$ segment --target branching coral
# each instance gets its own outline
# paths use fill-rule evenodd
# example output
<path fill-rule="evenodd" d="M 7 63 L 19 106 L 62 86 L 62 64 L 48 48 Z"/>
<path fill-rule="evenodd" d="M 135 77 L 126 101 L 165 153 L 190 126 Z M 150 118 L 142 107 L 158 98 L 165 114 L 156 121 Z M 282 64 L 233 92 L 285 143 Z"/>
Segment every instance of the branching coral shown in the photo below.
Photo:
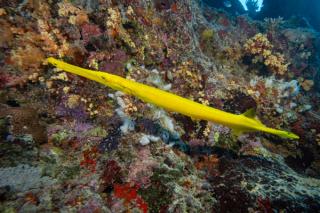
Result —
<path fill-rule="evenodd" d="M 244 43 L 244 48 L 247 53 L 253 56 L 254 56 L 253 63 L 261 62 L 269 68 L 273 73 L 281 75 L 284 75 L 287 71 L 289 63 L 285 63 L 285 60 L 284 55 L 277 52 L 274 53 L 272 49 L 273 49 L 273 45 L 271 43 L 268 39 L 266 35 L 259 33 L 253 37 L 246 41 L 245 45 Z"/>
<path fill-rule="evenodd" d="M 279 27 L 281 25 L 284 23 L 284 19 L 281 17 L 277 17 L 279 18 L 266 18 L 264 19 L 264 23 L 265 23 L 267 28 L 272 32 L 275 32 Z"/>

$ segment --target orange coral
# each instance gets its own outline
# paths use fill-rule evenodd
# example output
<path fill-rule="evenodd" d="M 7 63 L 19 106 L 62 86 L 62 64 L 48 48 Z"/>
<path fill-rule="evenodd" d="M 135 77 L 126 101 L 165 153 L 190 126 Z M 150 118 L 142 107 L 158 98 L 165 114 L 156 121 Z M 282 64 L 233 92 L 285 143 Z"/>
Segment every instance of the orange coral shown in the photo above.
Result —
<path fill-rule="evenodd" d="M 6 21 L 4 20 L 0 20 L 0 35 L 1 33 L 0 40 L 0 47 L 4 47 L 2 46 L 7 45 L 12 42 L 13 36 L 13 34 L 10 28 L 10 24 Z"/>
<path fill-rule="evenodd" d="M 300 83 L 302 87 L 305 91 L 310 91 L 314 84 L 314 81 L 312 80 L 305 80 L 303 79 Z"/>
<path fill-rule="evenodd" d="M 200 170 L 206 170 L 210 173 L 212 174 L 216 174 L 218 171 L 217 172 L 217 168 L 219 165 L 219 160 L 218 156 L 214 155 L 210 155 L 208 156 L 203 156 L 199 161 L 195 163 L 196 168 Z"/>
<path fill-rule="evenodd" d="M 15 50 L 12 51 L 12 56 L 11 58 L 14 63 L 19 69 L 24 70 L 30 70 L 28 71 L 34 70 L 39 70 L 43 60 L 45 59 L 45 56 L 43 52 L 40 48 L 36 47 L 33 45 L 28 45 L 24 47 L 19 47 Z"/>

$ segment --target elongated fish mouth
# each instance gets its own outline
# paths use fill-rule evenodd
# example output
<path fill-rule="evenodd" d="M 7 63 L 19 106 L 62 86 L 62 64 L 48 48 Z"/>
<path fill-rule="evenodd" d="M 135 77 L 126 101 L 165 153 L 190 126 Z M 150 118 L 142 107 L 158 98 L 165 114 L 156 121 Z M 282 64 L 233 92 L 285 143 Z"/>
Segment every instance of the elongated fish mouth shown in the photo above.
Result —
<path fill-rule="evenodd" d="M 284 138 L 293 139 L 295 139 L 296 140 L 301 138 L 297 135 L 291 132 L 284 131 L 280 131 L 282 132 L 278 134 L 277 135 Z"/>

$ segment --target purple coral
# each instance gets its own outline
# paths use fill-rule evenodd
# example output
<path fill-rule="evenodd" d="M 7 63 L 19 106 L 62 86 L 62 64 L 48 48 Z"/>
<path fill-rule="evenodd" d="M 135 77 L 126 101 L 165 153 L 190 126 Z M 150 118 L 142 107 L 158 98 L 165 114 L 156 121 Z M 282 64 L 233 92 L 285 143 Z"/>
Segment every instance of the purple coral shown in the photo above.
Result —
<path fill-rule="evenodd" d="M 65 117 L 69 117 L 75 119 L 79 121 L 85 121 L 88 117 L 88 116 L 85 110 L 83 105 L 80 104 L 80 105 L 73 108 L 70 108 L 66 105 L 67 97 L 63 97 L 61 102 L 60 103 L 56 108 L 56 115 L 58 116 Z"/>

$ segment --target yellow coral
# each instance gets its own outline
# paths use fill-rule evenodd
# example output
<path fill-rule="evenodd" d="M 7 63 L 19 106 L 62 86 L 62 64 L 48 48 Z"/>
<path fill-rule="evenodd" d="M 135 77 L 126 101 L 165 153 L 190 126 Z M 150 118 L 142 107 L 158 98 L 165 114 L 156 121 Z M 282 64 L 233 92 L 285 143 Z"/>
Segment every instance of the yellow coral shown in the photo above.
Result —
<path fill-rule="evenodd" d="M 270 42 L 265 34 L 258 33 L 253 37 L 248 40 L 247 41 L 244 46 L 246 52 L 247 52 L 253 55 L 262 54 L 265 52 L 263 51 L 272 51 L 270 50 L 274 47 L 273 46 Z"/>
<path fill-rule="evenodd" d="M 214 33 L 213 29 L 207 29 L 203 30 L 201 34 L 201 38 L 206 41 L 211 40 L 213 38 L 214 34 Z"/>
<path fill-rule="evenodd" d="M 68 98 L 67 102 L 67 106 L 72 109 L 77 107 L 80 103 L 80 96 L 78 95 L 70 95 Z"/>
<path fill-rule="evenodd" d="M 236 61 L 240 60 L 242 56 L 242 51 L 238 43 L 235 43 L 233 46 L 227 47 L 224 49 L 224 55 L 228 57 L 226 58 L 229 59 Z"/>
<path fill-rule="evenodd" d="M 202 89 L 202 83 L 201 85 L 202 80 L 202 76 L 201 75 L 193 66 L 191 61 L 184 61 L 186 62 L 182 62 L 182 64 L 178 66 L 178 68 L 173 70 L 174 74 L 174 77 L 181 78 L 179 79 L 184 79 L 184 81 L 186 81 L 184 86 L 189 88 L 192 89 Z"/>
<path fill-rule="evenodd" d="M 285 60 L 284 55 L 279 53 L 273 53 L 272 48 L 274 47 L 273 46 L 265 34 L 258 33 L 253 37 L 246 41 L 245 45 L 244 43 L 244 48 L 247 53 L 254 56 L 253 60 L 251 61 L 254 63 L 262 62 L 263 63 L 273 72 L 280 75 L 284 75 L 286 72 L 288 68 L 289 63 L 286 63 Z"/>
<path fill-rule="evenodd" d="M 67 2 L 61 2 L 59 3 L 58 4 L 59 8 L 58 12 L 59 16 L 68 17 L 69 17 L 68 23 L 76 25 L 81 25 L 85 23 L 88 23 L 89 21 L 87 14 L 85 11 L 78 8 L 72 5 L 71 3 Z"/>
<path fill-rule="evenodd" d="M 133 49 L 136 49 L 136 46 L 134 42 L 132 41 L 130 36 L 126 30 L 122 27 L 121 20 L 121 15 L 119 9 L 109 8 L 108 9 L 109 18 L 106 24 L 109 29 L 110 29 L 109 33 L 114 37 L 119 35 L 119 36 L 127 45 Z"/>
<path fill-rule="evenodd" d="M 286 65 L 284 57 L 282 54 L 276 53 L 277 54 L 267 56 L 265 59 L 264 64 L 268 67 L 274 72 L 281 75 L 284 75 L 288 68 L 288 62 Z"/>

